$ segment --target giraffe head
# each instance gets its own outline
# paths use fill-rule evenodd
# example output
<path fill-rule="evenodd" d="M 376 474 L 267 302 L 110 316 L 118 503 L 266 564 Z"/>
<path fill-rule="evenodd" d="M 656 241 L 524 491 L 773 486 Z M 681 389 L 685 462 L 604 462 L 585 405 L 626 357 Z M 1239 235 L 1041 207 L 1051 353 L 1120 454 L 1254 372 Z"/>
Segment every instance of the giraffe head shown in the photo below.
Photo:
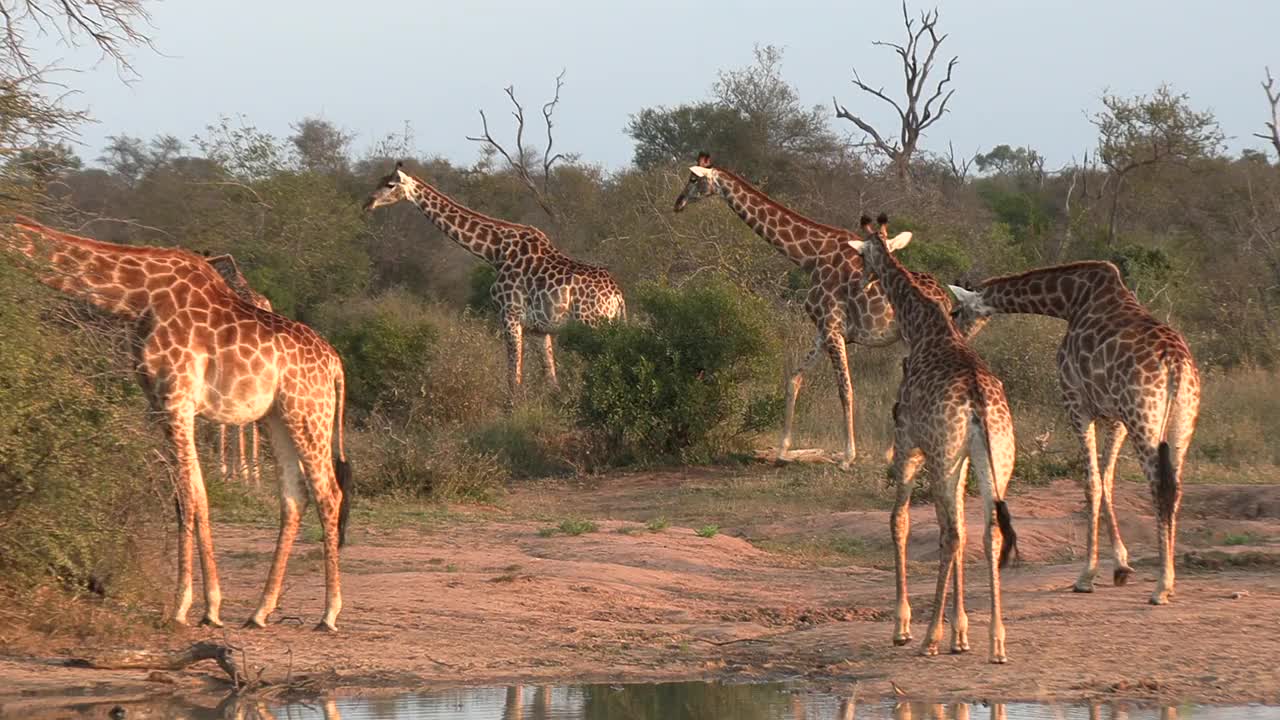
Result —
<path fill-rule="evenodd" d="M 712 166 L 711 157 L 707 152 L 701 152 L 698 157 L 698 164 L 690 167 L 691 174 L 685 187 L 675 201 L 674 212 L 681 212 L 690 202 L 695 202 L 718 192 L 718 171 Z"/>
<path fill-rule="evenodd" d="M 912 232 L 902 232 L 891 238 L 888 237 L 888 216 L 882 212 L 877 219 L 878 226 L 873 226 L 871 218 L 864 214 L 859 222 L 866 238 L 859 240 L 852 240 L 847 243 L 858 253 L 869 259 L 873 258 L 884 248 L 890 253 L 896 252 L 909 244 L 912 238 Z"/>
<path fill-rule="evenodd" d="M 951 314 L 952 323 L 961 334 L 967 339 L 972 338 L 986 325 L 992 315 L 997 311 L 985 301 L 980 291 L 975 291 L 953 285 L 948 285 L 950 290 L 956 299 Z"/>
<path fill-rule="evenodd" d="M 403 162 L 398 161 L 392 172 L 379 180 L 378 185 L 369 196 L 363 206 L 364 212 L 369 212 L 379 207 L 390 205 L 407 198 L 406 190 L 411 180 L 409 176 L 402 171 Z"/>

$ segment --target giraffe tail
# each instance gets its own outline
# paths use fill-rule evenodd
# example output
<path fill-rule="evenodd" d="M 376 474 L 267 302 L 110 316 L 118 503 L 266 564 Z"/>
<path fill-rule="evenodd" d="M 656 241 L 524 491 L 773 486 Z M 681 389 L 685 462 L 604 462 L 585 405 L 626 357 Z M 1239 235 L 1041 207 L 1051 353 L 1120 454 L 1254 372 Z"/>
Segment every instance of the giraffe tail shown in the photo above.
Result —
<path fill-rule="evenodd" d="M 986 477 L 981 479 L 990 484 L 988 488 L 984 488 L 985 492 L 989 492 L 992 499 L 997 523 L 1001 533 L 1002 543 L 998 566 L 1004 569 L 1010 562 L 1011 558 L 1017 557 L 1017 535 L 1013 527 L 1011 513 L 1003 496 L 998 493 L 998 479 L 991 439 L 991 418 L 990 407 L 983 386 L 974 379 L 973 396 L 975 403 L 974 422 L 981 431 L 981 438 L 986 456 L 987 468 Z"/>
<path fill-rule="evenodd" d="M 1180 483 L 1172 456 L 1172 450 L 1167 438 L 1170 417 L 1173 413 L 1178 399 L 1178 393 L 1182 380 L 1182 365 L 1178 361 L 1167 366 L 1167 390 L 1166 411 L 1157 451 L 1156 485 L 1155 494 L 1157 514 L 1162 523 L 1172 523 L 1177 509 Z"/>
<path fill-rule="evenodd" d="M 341 493 L 341 500 L 339 505 L 338 532 L 340 549 L 345 545 L 347 527 L 352 498 L 354 492 L 353 475 L 350 463 L 346 460 L 344 439 L 345 397 L 345 379 L 340 359 L 337 373 L 335 377 L 336 409 L 335 419 L 336 451 L 333 456 L 336 482 Z"/>

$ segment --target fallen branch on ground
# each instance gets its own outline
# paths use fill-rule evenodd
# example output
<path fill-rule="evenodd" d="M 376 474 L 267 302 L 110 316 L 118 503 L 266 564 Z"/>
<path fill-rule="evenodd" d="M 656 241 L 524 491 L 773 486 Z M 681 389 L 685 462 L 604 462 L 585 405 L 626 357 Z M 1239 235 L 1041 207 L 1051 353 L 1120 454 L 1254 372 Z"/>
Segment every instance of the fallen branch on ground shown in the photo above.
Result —
<path fill-rule="evenodd" d="M 137 669 L 178 671 L 203 660 L 214 660 L 228 675 L 234 684 L 239 684 L 240 674 L 233 661 L 233 649 L 225 645 L 208 642 L 197 642 L 185 649 L 174 651 L 142 650 L 124 650 L 110 651 L 93 658 L 72 658 L 65 661 L 66 666 L 99 669 Z"/>

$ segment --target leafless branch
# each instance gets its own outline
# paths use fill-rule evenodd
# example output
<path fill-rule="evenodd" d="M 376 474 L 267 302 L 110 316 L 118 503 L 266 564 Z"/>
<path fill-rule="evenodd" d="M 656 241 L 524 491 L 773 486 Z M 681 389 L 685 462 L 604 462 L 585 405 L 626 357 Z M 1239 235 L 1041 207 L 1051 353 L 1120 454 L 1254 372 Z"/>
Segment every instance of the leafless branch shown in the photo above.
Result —
<path fill-rule="evenodd" d="M 965 158 L 957 158 L 955 153 L 953 144 L 950 140 L 948 143 L 948 154 L 947 158 L 949 167 L 955 179 L 962 184 L 966 181 L 976 153 Z"/>
<path fill-rule="evenodd" d="M 144 224 L 132 219 L 111 217 L 97 215 L 93 215 L 76 227 L 76 233 L 85 231 L 89 226 L 95 223 L 114 223 L 143 230 L 160 234 L 172 240 L 176 239 L 171 233 L 161 228 Z"/>
<path fill-rule="evenodd" d="M 1280 90 L 1275 89 L 1275 80 L 1267 66 L 1266 71 L 1266 80 L 1261 83 L 1269 103 L 1271 114 L 1271 120 L 1265 124 L 1269 131 L 1269 135 L 1260 133 L 1253 133 L 1257 137 L 1269 141 L 1280 156 Z"/>
<path fill-rule="evenodd" d="M 8 64 L 28 74 L 35 70 L 27 45 L 28 34 L 33 30 L 36 34 L 57 33 L 66 44 L 76 45 L 83 36 L 99 48 L 105 58 L 111 58 L 122 73 L 133 74 L 134 70 L 126 53 L 130 46 L 144 45 L 151 48 L 152 40 L 141 27 L 149 24 L 150 16 L 145 7 L 145 0 L 0 0 L 0 22 L 4 23 L 0 35 L 0 46 Z"/>
<path fill-rule="evenodd" d="M 947 112 L 947 105 L 954 92 L 954 87 L 947 87 L 952 83 L 954 68 L 958 62 L 958 55 L 948 62 L 945 76 L 937 83 L 931 95 L 921 101 L 927 87 L 939 47 L 948 38 L 946 34 L 939 35 L 936 28 L 939 16 L 938 10 L 920 13 L 919 28 L 909 14 L 904 0 L 902 9 L 907 38 L 905 45 L 884 41 L 876 41 L 872 45 L 891 48 L 900 58 L 905 80 L 905 106 L 887 95 L 882 88 L 875 88 L 863 82 L 855 68 L 852 82 L 860 90 L 892 106 L 899 116 L 899 140 L 889 143 L 863 118 L 850 112 L 833 98 L 837 117 L 851 122 L 873 139 L 873 145 L 894 164 L 900 177 L 906 179 L 910 160 L 917 151 L 920 135 Z M 922 61 L 919 56 L 927 36 L 928 48 Z"/>
<path fill-rule="evenodd" d="M 558 221 L 559 217 L 550 197 L 550 182 L 552 167 L 559 161 L 568 160 L 567 156 L 561 153 L 551 154 L 554 143 L 553 130 L 553 116 L 560 99 L 560 93 L 566 71 L 562 71 L 556 78 L 554 97 L 541 107 L 547 134 L 547 143 L 543 153 L 540 182 L 529 169 L 527 152 L 523 142 L 525 127 L 524 109 L 514 94 L 514 86 L 508 86 L 504 90 L 515 109 L 511 113 L 516 122 L 515 157 L 491 135 L 485 111 L 479 110 L 482 121 L 482 134 L 478 136 L 467 136 L 468 140 L 481 143 L 500 154 L 510 168 L 528 189 L 538 204 L 553 221 Z"/>

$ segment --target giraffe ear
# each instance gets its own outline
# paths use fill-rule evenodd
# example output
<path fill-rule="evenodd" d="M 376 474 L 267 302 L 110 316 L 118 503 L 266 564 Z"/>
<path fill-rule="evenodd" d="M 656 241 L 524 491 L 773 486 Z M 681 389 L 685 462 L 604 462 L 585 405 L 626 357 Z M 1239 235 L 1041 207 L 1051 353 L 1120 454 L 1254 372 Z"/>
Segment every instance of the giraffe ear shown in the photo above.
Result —
<path fill-rule="evenodd" d="M 708 168 L 700 165 L 696 165 L 689 168 L 694 175 L 700 178 L 705 178 L 710 177 L 712 171 Z"/>
<path fill-rule="evenodd" d="M 908 231 L 900 233 L 888 240 L 886 244 L 891 252 L 894 252 L 907 246 L 910 242 L 912 238 L 912 233 Z"/>
<path fill-rule="evenodd" d="M 862 255 L 866 240 L 851 240 L 847 244 L 856 252 Z"/>
<path fill-rule="evenodd" d="M 948 287 L 957 300 L 963 304 L 978 307 L 982 305 L 981 297 L 980 293 L 968 290 L 962 287 L 952 285 L 948 285 Z"/>

